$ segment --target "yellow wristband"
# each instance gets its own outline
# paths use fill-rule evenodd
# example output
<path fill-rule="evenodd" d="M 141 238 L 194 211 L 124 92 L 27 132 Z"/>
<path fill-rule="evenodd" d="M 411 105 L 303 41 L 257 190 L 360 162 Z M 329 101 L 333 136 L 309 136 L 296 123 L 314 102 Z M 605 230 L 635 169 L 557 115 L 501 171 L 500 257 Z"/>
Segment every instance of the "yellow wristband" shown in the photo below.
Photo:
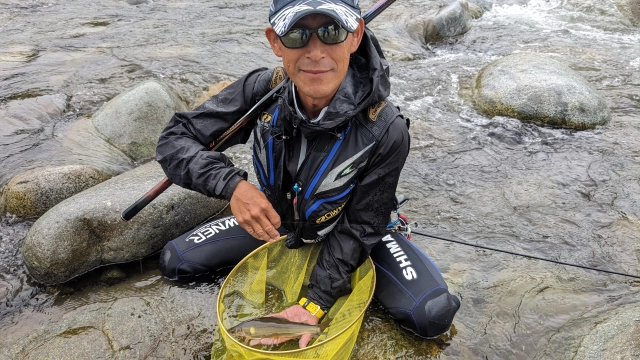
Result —
<path fill-rule="evenodd" d="M 318 305 L 303 297 L 299 302 L 299 304 L 313 315 L 320 319 L 324 316 L 325 312 Z"/>

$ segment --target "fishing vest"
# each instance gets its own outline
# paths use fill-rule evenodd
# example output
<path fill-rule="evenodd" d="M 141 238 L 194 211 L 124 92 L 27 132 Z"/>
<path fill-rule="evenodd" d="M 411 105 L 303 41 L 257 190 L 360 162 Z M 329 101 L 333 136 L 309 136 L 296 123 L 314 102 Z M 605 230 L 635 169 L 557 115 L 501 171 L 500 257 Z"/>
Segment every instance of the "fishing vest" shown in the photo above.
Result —
<path fill-rule="evenodd" d="M 296 173 L 291 188 L 282 188 L 284 171 L 286 171 L 284 151 L 287 139 L 281 114 L 284 104 L 281 96 L 278 100 L 258 117 L 254 130 L 253 159 L 257 178 L 263 192 L 281 216 L 282 225 L 291 233 L 287 240 L 287 247 L 296 248 L 305 243 L 320 242 L 336 226 L 359 178 L 366 170 L 371 155 L 394 119 L 401 114 L 399 110 L 388 101 L 378 103 L 350 119 L 346 126 L 338 134 L 324 133 L 308 141 L 306 154 Z"/>

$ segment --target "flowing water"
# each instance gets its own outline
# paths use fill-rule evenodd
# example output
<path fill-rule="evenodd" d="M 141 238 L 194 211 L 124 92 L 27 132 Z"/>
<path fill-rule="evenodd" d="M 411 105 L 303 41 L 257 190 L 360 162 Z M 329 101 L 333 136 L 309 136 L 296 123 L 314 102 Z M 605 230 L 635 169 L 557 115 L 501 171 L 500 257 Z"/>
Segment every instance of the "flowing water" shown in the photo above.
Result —
<path fill-rule="evenodd" d="M 500 0 L 462 36 L 426 46 L 408 38 L 406 26 L 417 14 L 434 13 L 445 2 L 398 1 L 371 23 L 391 63 L 392 99 L 412 121 L 412 147 L 398 190 L 413 199 L 404 209 L 416 231 L 558 260 L 636 275 L 640 275 L 640 30 L 624 15 L 624 0 Z M 183 1 L 0 0 L 0 186 L 25 169 L 64 162 L 55 158 L 69 125 L 126 89 L 148 78 L 165 82 L 193 107 L 201 94 L 218 81 L 236 79 L 253 68 L 279 65 L 263 36 L 269 3 L 250 0 L 216 1 L 195 0 Z M 465 358 L 571 358 L 585 335 L 599 322 L 622 305 L 640 303 L 640 282 L 631 278 L 578 269 L 459 245 L 415 235 L 414 242 L 432 257 L 463 304 L 454 322 L 456 331 L 440 348 L 440 357 Z M 543 54 L 564 63 L 585 77 L 605 98 L 612 111 L 612 122 L 595 130 L 579 131 L 544 128 L 503 117 L 487 118 L 477 111 L 471 100 L 472 79 L 484 65 L 517 51 Z M 46 288 L 30 281 L 19 257 L 19 243 L 32 224 L 6 215 L 0 222 L 0 328 L 20 320 L 19 313 L 52 305 Z M 373 342 L 376 325 L 384 315 L 374 308 L 363 325 Z M 421 355 L 410 349 L 401 349 L 393 356 L 408 357 Z M 361 351 L 371 345 L 361 340 L 357 346 Z M 373 1 L 362 1 L 365 10 Z"/>

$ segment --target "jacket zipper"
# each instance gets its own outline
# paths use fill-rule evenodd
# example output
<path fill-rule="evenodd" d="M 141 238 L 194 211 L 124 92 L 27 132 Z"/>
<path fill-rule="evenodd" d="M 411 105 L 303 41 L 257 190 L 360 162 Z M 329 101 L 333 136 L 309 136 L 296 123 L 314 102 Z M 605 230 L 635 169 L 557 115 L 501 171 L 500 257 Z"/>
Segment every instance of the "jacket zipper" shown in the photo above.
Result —
<path fill-rule="evenodd" d="M 303 189 L 304 183 L 298 179 L 299 175 L 305 167 L 308 162 L 309 157 L 301 153 L 300 156 L 305 156 L 304 160 L 300 166 L 297 170 L 296 175 L 294 179 L 294 184 L 292 188 L 295 193 L 295 197 L 292 199 L 292 203 L 294 210 L 294 219 L 299 220 L 302 218 L 299 213 L 298 209 L 302 199 L 299 199 L 299 194 Z M 316 141 L 307 149 L 306 153 L 310 153 L 316 145 L 318 141 Z"/>

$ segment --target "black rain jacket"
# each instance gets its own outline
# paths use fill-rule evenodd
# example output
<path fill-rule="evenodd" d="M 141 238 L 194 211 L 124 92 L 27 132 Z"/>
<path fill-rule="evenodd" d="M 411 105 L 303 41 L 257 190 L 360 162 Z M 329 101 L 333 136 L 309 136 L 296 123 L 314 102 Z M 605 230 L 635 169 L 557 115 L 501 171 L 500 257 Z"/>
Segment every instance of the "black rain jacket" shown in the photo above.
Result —
<path fill-rule="evenodd" d="M 214 197 L 229 201 L 239 181 L 248 178 L 245 171 L 235 167 L 222 151 L 230 146 L 247 142 L 258 119 L 253 119 L 215 151 L 208 151 L 207 147 L 273 88 L 274 69 L 256 69 L 233 83 L 192 111 L 176 113 L 160 136 L 155 157 L 172 183 Z M 401 171 L 409 151 L 408 122 L 398 113 L 369 158 L 366 170 L 359 177 L 337 225 L 323 240 L 324 244 L 311 276 L 307 297 L 327 311 L 340 296 L 351 292 L 350 275 L 368 256 L 371 250 L 383 237 L 395 202 L 395 192 Z M 309 145 L 317 138 L 327 138 L 319 135 L 328 133 L 337 134 L 358 114 L 365 116 L 369 109 L 387 98 L 390 91 L 388 64 L 374 35 L 367 29 L 359 48 L 352 56 L 347 74 L 320 121 L 315 123 L 298 115 L 295 109 L 291 81 L 286 78 L 282 91 L 278 94 L 284 105 L 282 120 L 290 131 L 291 151 L 285 157 L 285 167 L 295 170 L 300 154 L 300 136 L 305 136 Z M 291 171 L 284 171 L 292 176 Z"/>

